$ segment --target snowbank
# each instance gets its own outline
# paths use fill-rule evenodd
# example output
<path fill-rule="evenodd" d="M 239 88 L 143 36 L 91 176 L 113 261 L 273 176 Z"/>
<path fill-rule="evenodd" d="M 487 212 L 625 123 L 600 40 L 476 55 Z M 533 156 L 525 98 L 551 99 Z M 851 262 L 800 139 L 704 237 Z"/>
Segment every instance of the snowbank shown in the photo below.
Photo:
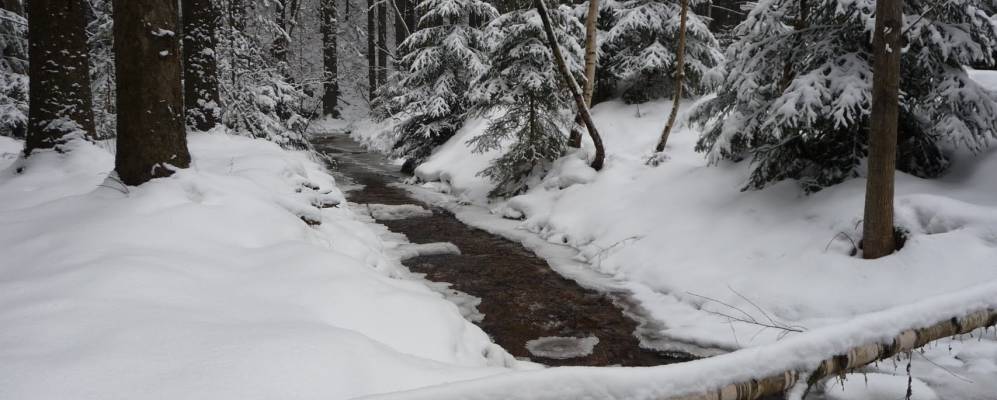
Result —
<path fill-rule="evenodd" d="M 331 176 L 305 153 L 285 151 L 270 143 L 216 133 L 190 136 L 193 167 L 138 187 L 124 188 L 107 175 L 113 168 L 113 156 L 96 146 L 77 142 L 70 153 L 40 152 L 25 163 L 16 158 L 22 143 L 0 136 L 0 315 L 0 398 L 11 399 L 164 399 L 345 398 L 408 389 L 495 374 L 516 363 L 475 326 L 463 319 L 458 308 L 407 272 L 385 249 L 396 245 L 386 242 L 366 217 L 334 204 L 345 204 Z"/>

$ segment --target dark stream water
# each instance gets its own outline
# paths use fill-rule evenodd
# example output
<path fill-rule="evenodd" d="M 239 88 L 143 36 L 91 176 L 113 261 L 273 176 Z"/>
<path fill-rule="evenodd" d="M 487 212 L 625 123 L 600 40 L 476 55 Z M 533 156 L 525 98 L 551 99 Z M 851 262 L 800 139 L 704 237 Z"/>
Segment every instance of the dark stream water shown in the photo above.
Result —
<path fill-rule="evenodd" d="M 486 316 L 477 323 L 498 344 L 515 356 L 552 366 L 576 365 L 587 366 L 649 366 L 688 361 L 690 357 L 643 348 L 635 334 L 639 323 L 629 318 L 607 295 L 584 288 L 553 271 L 549 265 L 519 244 L 464 224 L 447 211 L 430 207 L 411 198 L 405 190 L 391 185 L 404 179 L 383 157 L 367 152 L 344 133 L 313 137 L 312 143 L 319 152 L 327 156 L 332 171 L 341 178 L 363 187 L 347 193 L 348 200 L 355 203 L 396 205 L 414 204 L 433 209 L 433 216 L 380 221 L 392 231 L 406 235 L 412 243 L 451 242 L 460 249 L 461 255 L 422 256 L 405 261 L 405 265 L 415 272 L 424 273 L 428 280 L 451 283 L 453 288 L 482 299 L 477 309 Z M 526 342 L 543 337 L 599 338 L 590 355 L 564 359 L 540 357 L 529 352 Z M 564 343 L 552 342 L 546 345 L 555 348 Z"/>

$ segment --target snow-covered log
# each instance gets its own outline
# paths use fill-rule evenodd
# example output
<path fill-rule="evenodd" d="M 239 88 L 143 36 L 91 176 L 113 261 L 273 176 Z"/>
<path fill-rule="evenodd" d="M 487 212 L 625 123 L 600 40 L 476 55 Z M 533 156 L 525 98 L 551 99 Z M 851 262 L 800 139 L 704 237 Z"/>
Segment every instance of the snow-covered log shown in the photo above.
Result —
<path fill-rule="evenodd" d="M 923 328 L 906 330 L 895 336 L 889 343 L 885 342 L 872 343 L 853 348 L 844 354 L 840 354 L 822 361 L 809 376 L 806 371 L 789 371 L 759 379 L 729 384 L 709 392 L 672 397 L 667 400 L 753 400 L 787 391 L 804 378 L 811 384 L 826 378 L 836 376 L 896 355 L 912 351 L 934 341 L 955 335 L 966 334 L 978 329 L 997 325 L 997 310 L 989 309 L 975 312 L 961 317 L 944 320 Z"/>

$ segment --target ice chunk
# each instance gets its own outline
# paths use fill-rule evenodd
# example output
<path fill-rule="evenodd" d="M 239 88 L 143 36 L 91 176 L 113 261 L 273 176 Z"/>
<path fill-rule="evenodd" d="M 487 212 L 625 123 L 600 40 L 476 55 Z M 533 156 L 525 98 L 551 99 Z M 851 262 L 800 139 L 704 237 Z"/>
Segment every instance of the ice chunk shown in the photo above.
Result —
<path fill-rule="evenodd" d="M 452 243 L 446 242 L 437 242 L 433 243 L 415 244 L 411 243 L 401 244 L 397 248 L 393 249 L 393 253 L 398 256 L 400 260 L 406 260 L 420 256 L 439 255 L 460 255 L 461 253 L 458 247 Z"/>
<path fill-rule="evenodd" d="M 599 339 L 595 335 L 582 338 L 574 337 L 543 337 L 528 341 L 526 345 L 527 350 L 534 356 L 553 359 L 566 359 L 584 357 L 592 354 L 595 346 L 599 343 Z"/>
<path fill-rule="evenodd" d="M 418 217 L 425 217 L 432 216 L 432 211 L 417 205 L 411 204 L 395 205 L 373 204 L 367 204 L 366 207 L 371 217 L 377 220 L 394 220 Z"/>

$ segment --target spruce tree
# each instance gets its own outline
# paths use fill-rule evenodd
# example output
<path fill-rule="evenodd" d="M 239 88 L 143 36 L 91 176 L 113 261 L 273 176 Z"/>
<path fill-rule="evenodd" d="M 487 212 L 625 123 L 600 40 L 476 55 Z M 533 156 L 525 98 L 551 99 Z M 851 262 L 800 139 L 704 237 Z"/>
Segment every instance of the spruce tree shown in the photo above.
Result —
<path fill-rule="evenodd" d="M 216 56 L 216 49 L 218 45 L 217 33 L 220 16 L 214 0 L 182 0 L 184 76 L 184 97 L 188 125 L 199 131 L 206 131 L 218 124 L 221 115 Z"/>
<path fill-rule="evenodd" d="M 401 119 L 396 132 L 398 138 L 394 148 L 395 155 L 409 158 L 410 164 L 416 164 L 428 157 L 432 150 L 452 137 L 464 122 L 470 105 L 468 94 L 471 82 L 479 76 L 487 66 L 487 48 L 484 34 L 480 29 L 470 26 L 469 21 L 473 16 L 487 22 L 496 16 L 496 11 L 491 5 L 479 0 L 425 0 L 415 8 L 421 16 L 419 29 L 411 34 L 402 44 L 399 52 L 402 56 L 396 83 L 384 88 L 379 97 L 376 112 L 381 117 L 393 116 Z"/>
<path fill-rule="evenodd" d="M 508 146 L 505 153 L 479 174 L 489 178 L 497 184 L 491 196 L 509 196 L 524 190 L 533 172 L 542 172 L 549 163 L 562 155 L 565 149 L 568 131 L 573 123 L 573 114 L 567 115 L 564 111 L 573 109 L 573 100 L 561 81 L 539 15 L 533 9 L 513 11 L 501 16 L 490 24 L 489 33 L 497 42 L 490 52 L 492 63 L 475 87 L 476 113 L 494 115 L 485 131 L 470 141 L 475 151 L 483 152 Z M 567 65 L 576 79 L 580 81 L 584 75 L 583 50 L 579 42 L 584 35 L 584 28 L 566 6 L 551 10 L 552 25 L 558 28 L 556 34 Z"/>
<path fill-rule="evenodd" d="M 745 189 L 756 189 L 784 179 L 796 179 L 810 192 L 859 176 L 867 153 L 872 84 L 872 29 L 875 20 L 874 3 L 843 0 L 767 0 L 758 2 L 735 32 L 740 39 L 728 50 L 727 74 L 716 97 L 697 109 L 690 118 L 706 128 L 696 148 L 713 160 L 751 158 L 752 172 Z M 997 26 L 988 18 L 997 11 L 995 2 L 968 0 L 939 1 L 907 0 L 905 8 L 902 66 L 897 169 L 921 177 L 939 176 L 950 164 L 945 150 L 957 145 L 979 152 L 997 132 L 997 97 L 969 78 L 963 66 L 977 62 L 992 63 L 997 42 Z"/>
<path fill-rule="evenodd" d="M 606 56 L 606 66 L 618 82 L 617 86 L 624 100 L 630 103 L 640 103 L 659 98 L 670 97 L 674 91 L 677 59 L 676 52 L 680 34 L 681 6 L 678 0 L 629 0 L 619 3 L 615 24 L 606 34 L 603 49 Z M 719 77 L 715 70 L 724 60 L 719 44 L 702 17 L 690 10 L 687 17 L 683 92 L 687 97 L 705 94 Z"/>
<path fill-rule="evenodd" d="M 25 154 L 30 155 L 33 150 L 56 148 L 72 139 L 94 136 L 94 128 L 89 70 L 89 53 L 85 29 L 85 6 L 82 0 L 34 0 L 29 3 L 30 77 L 29 118 Z"/>
<path fill-rule="evenodd" d="M 0 136 L 9 136 L 23 139 L 26 133 L 28 118 L 28 93 L 29 89 L 28 70 L 28 23 L 23 15 L 23 10 L 19 1 L 11 0 L 4 3 L 4 9 L 0 9 L 0 50 L 3 54 L 0 58 Z"/>

